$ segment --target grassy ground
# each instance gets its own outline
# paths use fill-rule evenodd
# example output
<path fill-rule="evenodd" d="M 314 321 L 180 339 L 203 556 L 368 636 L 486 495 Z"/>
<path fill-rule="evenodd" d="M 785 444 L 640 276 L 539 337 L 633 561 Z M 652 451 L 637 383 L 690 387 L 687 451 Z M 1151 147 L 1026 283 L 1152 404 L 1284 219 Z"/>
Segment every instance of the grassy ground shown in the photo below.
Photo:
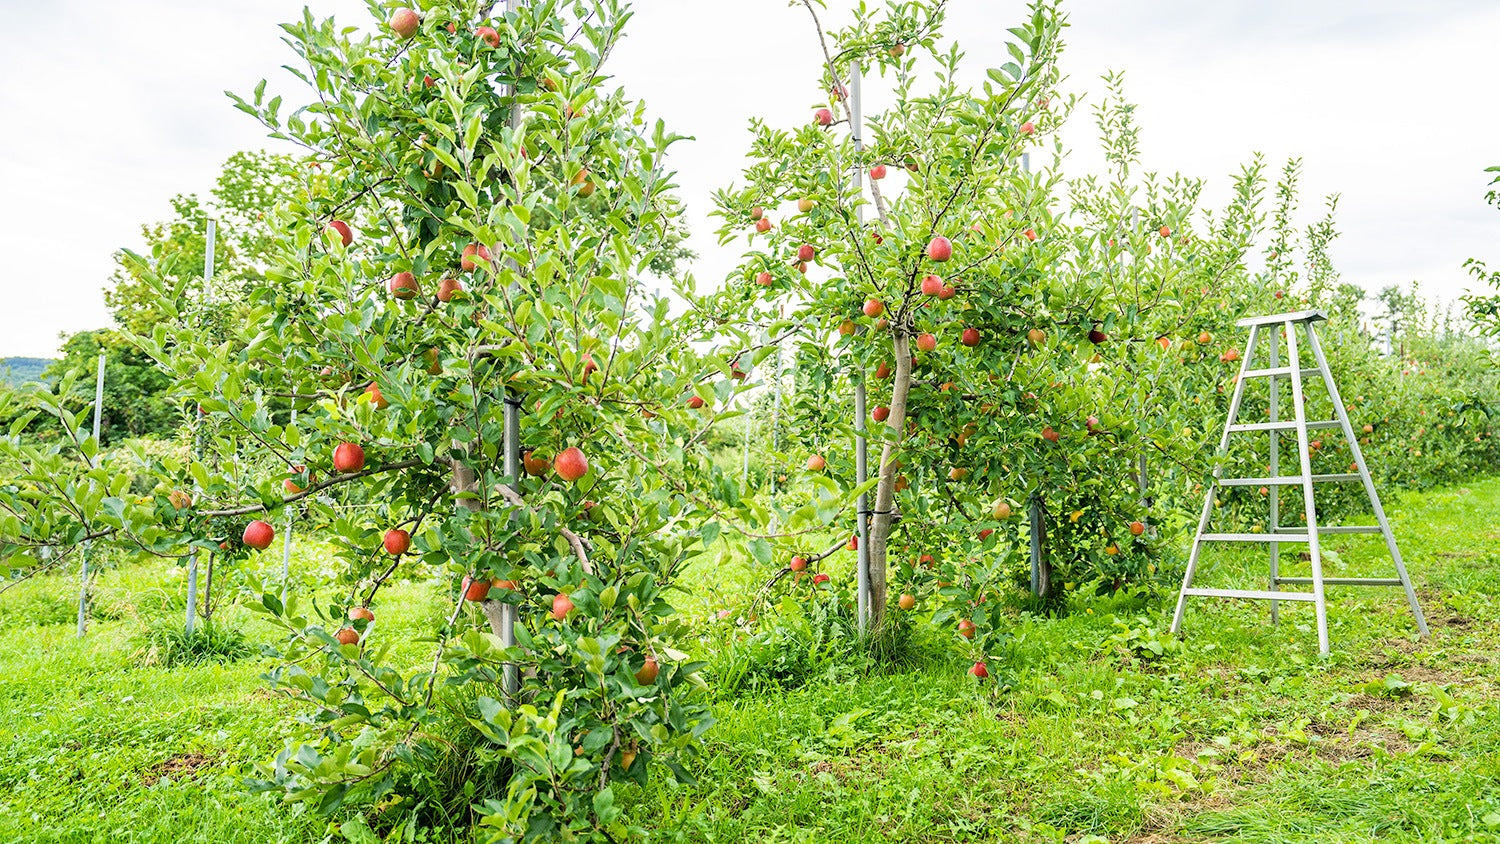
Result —
<path fill-rule="evenodd" d="M 1500 841 L 1500 528 L 1500 480 L 1464 489 L 1408 496 L 1393 507 L 1398 533 L 1433 629 L 1431 639 L 1418 640 L 1398 589 L 1337 589 L 1330 611 L 1334 656 L 1318 658 L 1310 606 L 1284 605 L 1280 626 L 1268 625 L 1266 605 L 1207 601 L 1190 604 L 1184 643 L 1164 637 L 1170 604 L 1126 599 L 1079 604 L 1065 620 L 1021 620 L 998 682 L 978 685 L 944 657 L 903 673 L 862 672 L 831 664 L 830 679 L 790 691 L 722 699 L 693 786 L 658 785 L 621 794 L 633 816 L 655 829 L 660 840 L 737 842 L 906 841 Z M 144 629 L 156 618 L 172 617 L 179 584 L 159 570 L 138 567 L 108 572 L 100 588 L 101 620 L 83 643 L 72 637 L 67 582 L 43 579 L 0 595 L 0 841 L 343 841 L 330 822 L 241 793 L 236 776 L 280 748 L 287 734 L 285 706 L 261 689 L 258 661 L 168 669 L 156 666 Z M 429 590 L 410 584 L 385 600 L 381 624 L 419 629 L 435 610 Z M 1338 537 L 1330 573 L 1384 574 L 1379 545 L 1367 537 Z M 1202 584 L 1250 586 L 1262 577 L 1256 561 L 1243 554 L 1206 560 Z M 267 632 L 231 608 L 225 612 L 254 638 Z"/>

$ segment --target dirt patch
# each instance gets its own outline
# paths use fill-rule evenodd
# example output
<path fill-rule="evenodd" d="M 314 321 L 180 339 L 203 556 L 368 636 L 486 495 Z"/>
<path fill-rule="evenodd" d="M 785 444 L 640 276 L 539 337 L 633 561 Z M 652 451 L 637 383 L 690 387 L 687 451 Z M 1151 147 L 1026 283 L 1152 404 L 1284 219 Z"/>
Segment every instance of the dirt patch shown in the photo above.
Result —
<path fill-rule="evenodd" d="M 200 770 L 213 764 L 212 758 L 203 754 L 190 752 L 175 755 L 152 766 L 143 773 L 143 780 L 148 785 L 154 785 L 164 779 L 172 779 L 177 780 L 190 778 Z"/>

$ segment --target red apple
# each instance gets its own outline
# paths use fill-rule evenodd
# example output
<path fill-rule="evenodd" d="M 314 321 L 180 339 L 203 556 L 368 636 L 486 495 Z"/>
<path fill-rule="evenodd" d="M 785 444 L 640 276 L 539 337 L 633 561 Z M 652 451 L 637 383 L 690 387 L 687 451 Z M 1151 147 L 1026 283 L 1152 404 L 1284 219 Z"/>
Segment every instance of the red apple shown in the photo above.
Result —
<path fill-rule="evenodd" d="M 794 556 L 790 561 L 788 568 L 795 573 L 807 570 L 808 562 L 803 556 Z"/>
<path fill-rule="evenodd" d="M 891 376 L 891 370 L 889 366 L 886 362 L 881 362 L 877 367 L 874 376 L 878 379 L 885 379 Z"/>
<path fill-rule="evenodd" d="M 996 501 L 992 508 L 992 515 L 995 519 L 1000 520 L 1008 519 L 1012 514 L 1012 509 L 1007 501 L 1001 499 Z"/>
<path fill-rule="evenodd" d="M 565 620 L 567 616 L 574 608 L 574 604 L 567 594 L 559 593 L 554 597 L 550 614 L 553 619 L 560 622 Z"/>
<path fill-rule="evenodd" d="M 989 673 L 986 665 L 982 660 L 975 663 L 968 672 L 973 676 L 979 679 L 985 679 L 989 677 Z"/>
<path fill-rule="evenodd" d="M 1097 345 L 1108 341 L 1108 334 L 1097 328 L 1093 328 L 1088 333 L 1088 338 L 1090 342 Z"/>
<path fill-rule="evenodd" d="M 1033 242 L 1037 240 L 1037 234 L 1034 229 L 1027 228 L 1023 233 L 1027 240 Z"/>
<path fill-rule="evenodd" d="M 566 481 L 574 482 L 586 475 L 589 469 L 588 463 L 583 452 L 578 447 L 570 447 L 558 454 L 554 462 L 554 467 L 558 475 Z"/>
<path fill-rule="evenodd" d="M 264 550 L 270 546 L 274 538 L 274 529 L 271 524 L 263 520 L 254 520 L 247 525 L 242 535 L 242 541 L 244 545 L 259 550 Z"/>
<path fill-rule="evenodd" d="M 1033 134 L 1035 130 L 1034 124 L 1028 121 L 1022 124 L 1019 128 L 1020 134 L 1029 136 Z"/>
<path fill-rule="evenodd" d="M 703 399 L 696 395 L 691 395 L 687 401 L 687 405 L 692 409 L 701 409 L 705 403 Z"/>
<path fill-rule="evenodd" d="M 976 328 L 970 327 L 964 329 L 961 336 L 961 340 L 962 344 L 968 347 L 976 347 L 980 342 L 980 333 Z"/>
<path fill-rule="evenodd" d="M 815 122 L 820 126 L 827 127 L 833 123 L 834 117 L 832 111 L 827 108 L 819 108 L 814 112 Z"/>
<path fill-rule="evenodd" d="M 377 384 L 373 382 L 366 387 L 365 392 L 370 398 L 371 404 L 377 409 L 383 409 L 389 406 L 389 402 L 383 396 Z"/>
<path fill-rule="evenodd" d="M 916 605 L 916 600 L 914 596 L 910 594 L 902 594 L 898 600 L 898 608 L 908 611 L 913 609 Z"/>
<path fill-rule="evenodd" d="M 411 538 L 409 532 L 403 529 L 392 529 L 385 533 L 383 539 L 383 545 L 385 552 L 393 556 L 405 554 L 410 550 Z"/>
<path fill-rule="evenodd" d="M 815 454 L 808 457 L 806 464 L 807 471 L 819 472 L 823 471 L 826 466 L 826 461 L 821 455 Z"/>
<path fill-rule="evenodd" d="M 942 292 L 943 286 L 942 280 L 937 275 L 926 275 L 921 282 L 921 291 L 924 295 L 931 296 L 937 296 Z"/>
<path fill-rule="evenodd" d="M 375 617 L 373 613 L 368 607 L 362 606 L 355 606 L 348 610 L 347 617 L 352 621 L 363 620 L 367 622 L 373 622 Z"/>
<path fill-rule="evenodd" d="M 798 261 L 803 263 L 812 261 L 816 254 L 816 248 L 809 244 L 804 244 L 798 248 L 797 257 Z"/>
<path fill-rule="evenodd" d="M 359 635 L 357 631 L 350 627 L 346 627 L 339 630 L 335 636 L 340 645 L 352 645 L 357 643 L 359 639 Z"/>
<path fill-rule="evenodd" d="M 771 221 L 767 218 L 764 217 L 756 221 L 755 226 L 756 231 L 760 233 L 768 232 L 772 227 Z"/>
<path fill-rule="evenodd" d="M 525 453 L 522 460 L 523 468 L 527 475 L 534 477 L 540 477 L 545 475 L 551 466 L 551 462 L 540 456 L 533 450 Z"/>
<path fill-rule="evenodd" d="M 899 42 L 890 46 L 887 51 L 890 56 L 894 58 L 898 58 L 905 54 L 906 48 L 904 44 Z"/>
<path fill-rule="evenodd" d="M 347 474 L 360 471 L 365 466 L 365 454 L 363 448 L 356 444 L 346 442 L 338 445 L 335 449 L 333 455 L 333 466 L 338 472 Z"/>
<path fill-rule="evenodd" d="M 945 237 L 939 236 L 934 238 L 929 242 L 926 252 L 928 258 L 935 262 L 946 262 L 952 258 L 952 243 Z"/>
<path fill-rule="evenodd" d="M 635 679 L 638 684 L 644 686 L 654 684 L 659 674 L 659 666 L 657 660 L 651 656 L 647 656 L 641 669 L 634 673 Z"/>
<path fill-rule="evenodd" d="M 967 639 L 973 639 L 975 634 L 976 628 L 974 622 L 969 619 L 961 619 L 958 623 L 958 635 Z"/>
<path fill-rule="evenodd" d="M 389 22 L 391 29 L 403 40 L 412 38 L 418 30 L 420 20 L 416 12 L 409 8 L 403 7 L 397 9 L 392 15 Z"/>
<path fill-rule="evenodd" d="M 1027 337 L 1029 342 L 1034 346 L 1039 347 L 1045 345 L 1046 339 L 1046 333 L 1042 330 L 1038 328 L 1033 328 L 1028 331 Z"/>
<path fill-rule="evenodd" d="M 884 313 L 885 307 L 883 303 L 876 299 L 868 299 L 863 306 L 863 313 L 868 317 L 878 317 Z"/>
<path fill-rule="evenodd" d="M 872 413 L 873 420 L 878 423 L 884 422 L 888 419 L 890 412 L 889 408 L 885 406 L 877 406 Z"/>
<path fill-rule="evenodd" d="M 1146 527 L 1143 523 L 1137 520 L 1130 523 L 1129 528 L 1130 533 L 1134 536 L 1140 536 L 1144 534 Z"/>
<path fill-rule="evenodd" d="M 340 220 L 332 220 L 328 225 L 328 230 L 337 233 L 341 240 L 343 246 L 348 247 L 352 242 L 352 232 L 348 224 Z"/>
<path fill-rule="evenodd" d="M 918 336 L 916 343 L 918 350 L 924 352 L 933 352 L 938 344 L 935 336 L 929 333 L 925 333 Z"/>
<path fill-rule="evenodd" d="M 491 254 L 487 247 L 481 244 L 472 243 L 465 246 L 462 251 L 461 262 L 461 268 L 465 271 L 474 271 L 478 265 L 474 259 L 476 257 L 481 260 L 487 262 L 491 260 Z"/>
<path fill-rule="evenodd" d="M 770 287 L 773 282 L 771 273 L 767 271 L 762 271 L 757 274 L 756 281 L 760 286 L 766 287 Z"/>
<path fill-rule="evenodd" d="M 752 221 L 760 221 L 764 216 L 764 208 L 761 206 L 754 206 L 751 211 L 751 217 Z"/>
<path fill-rule="evenodd" d="M 883 180 L 886 176 L 887 172 L 885 165 L 881 164 L 870 169 L 869 174 L 869 178 L 873 181 Z"/>
<path fill-rule="evenodd" d="M 1086 420 L 1086 426 L 1088 430 L 1093 431 L 1099 427 L 1101 421 L 1095 416 L 1090 415 Z"/>
<path fill-rule="evenodd" d="M 945 284 L 938 293 L 937 295 L 940 300 L 949 300 L 955 297 L 957 293 L 956 288 L 950 285 Z"/>
<path fill-rule="evenodd" d="M 497 31 L 490 27 L 486 26 L 481 26 L 476 29 L 474 33 L 475 37 L 484 41 L 492 48 L 500 46 L 500 37 Z"/>
<path fill-rule="evenodd" d="M 402 300 L 409 300 L 418 296 L 420 292 L 419 287 L 412 272 L 403 271 L 390 278 L 388 285 L 390 293 L 396 298 Z"/>
<path fill-rule="evenodd" d="M 1171 233 L 1171 229 L 1168 226 L 1164 225 L 1160 227 L 1159 232 L 1160 236 L 1164 238 L 1170 237 Z"/>
<path fill-rule="evenodd" d="M 1041 434 L 1042 438 L 1050 442 L 1056 443 L 1059 441 L 1060 437 L 1059 433 L 1050 426 L 1045 426 Z"/>
<path fill-rule="evenodd" d="M 851 319 L 845 319 L 839 326 L 839 333 L 844 336 L 852 336 L 856 330 L 856 325 Z"/>
<path fill-rule="evenodd" d="M 982 542 L 994 533 L 994 529 L 988 528 L 978 531 L 978 539 Z"/>
<path fill-rule="evenodd" d="M 437 294 L 438 300 L 445 303 L 450 302 L 458 294 L 463 292 L 463 287 L 461 281 L 455 277 L 448 277 L 443 279 L 440 283 Z"/>
<path fill-rule="evenodd" d="M 486 600 L 492 585 L 489 580 L 465 576 L 461 587 L 464 599 L 471 602 L 480 602 Z"/>
<path fill-rule="evenodd" d="M 825 573 L 817 573 L 813 579 L 813 583 L 815 586 L 824 584 L 830 582 L 831 579 L 829 575 Z"/>

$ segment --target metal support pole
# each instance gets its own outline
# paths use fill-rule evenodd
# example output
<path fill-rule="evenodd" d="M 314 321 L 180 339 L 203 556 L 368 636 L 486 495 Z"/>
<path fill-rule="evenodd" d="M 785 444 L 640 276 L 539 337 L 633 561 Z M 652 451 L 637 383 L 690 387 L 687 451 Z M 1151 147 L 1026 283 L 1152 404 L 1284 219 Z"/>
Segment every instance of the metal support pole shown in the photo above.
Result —
<path fill-rule="evenodd" d="M 282 582 L 280 599 L 284 608 L 287 599 L 289 579 L 289 566 L 292 547 L 292 542 L 294 515 L 294 505 L 287 505 L 284 532 Z M 294 405 L 291 410 L 290 423 L 295 426 L 297 415 L 296 407 Z"/>
<path fill-rule="evenodd" d="M 862 492 L 857 501 L 857 607 L 858 630 L 862 633 L 868 632 L 869 621 L 872 614 L 870 580 L 870 504 L 868 494 Z M 866 434 L 867 416 L 867 398 L 864 371 L 856 374 L 854 386 L 856 449 L 856 484 L 863 485 L 868 481 L 868 443 Z M 862 68 L 857 62 L 851 66 L 849 93 L 852 142 L 857 155 L 865 150 L 862 135 Z M 862 164 L 851 168 L 852 187 L 862 196 L 863 188 Z M 857 217 L 861 230 L 864 218 L 862 201 L 857 207 Z"/>
<path fill-rule="evenodd" d="M 1043 558 L 1044 550 L 1044 537 L 1043 514 L 1040 497 L 1032 495 L 1028 502 L 1028 508 L 1030 556 L 1030 586 L 1032 594 L 1039 597 L 1050 591 L 1050 576 L 1044 570 Z"/>
<path fill-rule="evenodd" d="M 185 614 L 185 633 L 190 636 L 194 633 L 197 608 L 198 568 L 198 552 L 195 547 L 190 553 L 188 565 L 188 589 Z M 207 223 L 205 247 L 205 260 L 203 276 L 205 300 L 211 303 L 213 299 L 212 288 L 216 234 L 216 220 L 210 218 Z M 192 458 L 200 457 L 202 448 L 201 417 L 198 423 L 201 429 L 196 433 Z"/>
<path fill-rule="evenodd" d="M 80 587 L 77 622 L 77 635 L 81 638 L 86 634 L 88 603 L 88 581 L 89 575 L 87 549 L 87 544 L 81 550 Z M 93 413 L 93 437 L 96 449 L 100 449 L 101 421 L 106 360 L 106 353 L 101 351 L 98 358 L 96 381 L 96 392 Z M 94 461 L 90 458 L 89 462 L 91 469 Z"/>
<path fill-rule="evenodd" d="M 520 444 L 520 418 L 521 398 L 512 395 L 502 386 L 504 405 L 503 433 L 504 467 L 507 485 L 519 494 L 519 482 L 521 475 Z M 516 646 L 514 629 L 517 618 L 517 608 L 511 604 L 505 604 L 500 611 L 500 637 L 503 647 L 510 648 Z M 514 697 L 519 692 L 519 673 L 517 664 L 507 662 L 502 668 L 502 689 L 508 697 Z M 514 134 L 522 125 L 521 109 L 518 103 L 512 103 L 508 123 Z M 507 14 L 515 13 L 524 0 L 504 0 Z M 507 86 L 508 94 L 514 98 L 516 92 L 515 85 Z M 518 269 L 512 260 L 512 269 Z"/>

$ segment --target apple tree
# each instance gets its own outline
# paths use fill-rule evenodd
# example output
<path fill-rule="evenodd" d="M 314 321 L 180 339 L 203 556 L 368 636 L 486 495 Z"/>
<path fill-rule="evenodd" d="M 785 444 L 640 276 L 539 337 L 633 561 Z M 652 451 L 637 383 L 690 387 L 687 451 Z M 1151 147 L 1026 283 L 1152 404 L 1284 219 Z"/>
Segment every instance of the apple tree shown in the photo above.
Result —
<path fill-rule="evenodd" d="M 664 595 L 687 562 L 713 534 L 708 511 L 663 478 L 698 477 L 705 434 L 721 417 L 693 405 L 725 406 L 743 384 L 726 361 L 694 352 L 715 330 L 679 271 L 683 232 L 664 156 L 677 137 L 644 119 L 640 105 L 609 85 L 603 65 L 630 15 L 616 0 L 541 0 L 510 9 L 440 0 L 410 10 L 372 2 L 373 27 L 349 28 L 310 15 L 284 27 L 304 95 L 295 109 L 261 87 L 235 102 L 279 139 L 301 146 L 321 174 L 319 189 L 266 211 L 274 235 L 264 279 L 248 278 L 245 298 L 218 304 L 184 294 L 180 281 L 147 272 L 165 317 L 136 340 L 172 377 L 174 397 L 189 409 L 199 447 L 195 459 L 100 451 L 58 394 L 34 395 L 35 411 L 53 413 L 74 436 L 43 448 L 11 437 L 4 448 L 21 469 L 0 488 L 0 557 L 23 566 L 43 547 L 107 541 L 165 557 L 197 548 L 233 560 L 273 542 L 272 512 L 294 503 L 326 526 L 346 565 L 333 593 L 258 596 L 258 605 L 284 632 L 271 682 L 301 706 L 301 738 L 264 767 L 253 785 L 322 808 L 378 806 L 371 822 L 388 827 L 478 814 L 488 841 L 621 840 L 637 836 L 614 802 L 611 781 L 674 774 L 712 718 L 694 692 L 699 666 L 670 645 L 681 630 Z M 381 589 L 395 578 L 437 575 L 451 603 L 419 659 L 380 634 Z M 467 770 L 466 783 L 444 780 L 443 770 Z M 340 505 L 353 496 L 373 506 L 355 510 Z"/>

